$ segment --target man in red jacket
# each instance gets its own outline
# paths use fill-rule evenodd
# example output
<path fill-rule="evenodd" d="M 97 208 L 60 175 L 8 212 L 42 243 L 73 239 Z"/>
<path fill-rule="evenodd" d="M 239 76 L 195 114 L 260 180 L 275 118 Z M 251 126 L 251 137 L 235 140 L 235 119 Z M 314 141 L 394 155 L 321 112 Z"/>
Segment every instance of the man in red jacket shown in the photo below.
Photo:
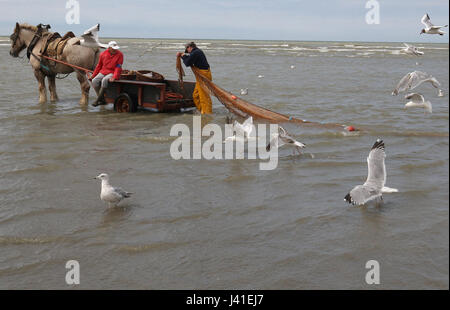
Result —
<path fill-rule="evenodd" d="M 113 80 L 120 79 L 120 75 L 122 70 L 123 58 L 123 53 L 119 51 L 119 45 L 114 41 L 110 41 L 108 44 L 108 49 L 100 54 L 99 61 L 92 75 L 92 85 L 98 95 L 97 99 L 95 101 L 92 105 L 97 106 L 101 104 L 105 104 L 104 93 L 109 81 L 113 82 Z"/>

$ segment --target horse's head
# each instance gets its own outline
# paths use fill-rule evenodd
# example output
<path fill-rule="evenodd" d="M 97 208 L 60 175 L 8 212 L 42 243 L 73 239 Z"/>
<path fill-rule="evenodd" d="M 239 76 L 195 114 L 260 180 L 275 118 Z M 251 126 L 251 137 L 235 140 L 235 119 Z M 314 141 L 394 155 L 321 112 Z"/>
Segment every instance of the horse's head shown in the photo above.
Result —
<path fill-rule="evenodd" d="M 13 33 L 10 37 L 11 43 L 10 55 L 14 57 L 18 57 L 20 52 L 26 48 L 26 44 L 24 40 L 20 37 L 21 29 L 19 23 L 16 23 L 16 25 Z"/>

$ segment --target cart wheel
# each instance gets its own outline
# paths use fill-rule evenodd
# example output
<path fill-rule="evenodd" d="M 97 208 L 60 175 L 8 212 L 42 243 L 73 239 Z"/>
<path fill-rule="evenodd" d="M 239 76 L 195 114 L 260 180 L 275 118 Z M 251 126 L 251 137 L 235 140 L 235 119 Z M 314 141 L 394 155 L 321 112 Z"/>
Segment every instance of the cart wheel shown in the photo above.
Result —
<path fill-rule="evenodd" d="M 137 105 L 135 101 L 126 93 L 122 93 L 115 99 L 114 103 L 114 107 L 115 111 L 120 112 L 126 112 L 133 113 L 137 111 Z"/>

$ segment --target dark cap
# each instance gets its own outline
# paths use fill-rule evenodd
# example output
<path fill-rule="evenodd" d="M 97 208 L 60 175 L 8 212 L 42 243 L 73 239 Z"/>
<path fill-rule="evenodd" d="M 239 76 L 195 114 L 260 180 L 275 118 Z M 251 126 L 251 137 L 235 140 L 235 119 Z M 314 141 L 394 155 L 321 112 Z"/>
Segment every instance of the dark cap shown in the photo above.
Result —
<path fill-rule="evenodd" d="M 185 47 L 186 48 L 191 47 L 195 48 L 196 46 L 197 45 L 193 42 L 190 42 L 186 44 Z"/>

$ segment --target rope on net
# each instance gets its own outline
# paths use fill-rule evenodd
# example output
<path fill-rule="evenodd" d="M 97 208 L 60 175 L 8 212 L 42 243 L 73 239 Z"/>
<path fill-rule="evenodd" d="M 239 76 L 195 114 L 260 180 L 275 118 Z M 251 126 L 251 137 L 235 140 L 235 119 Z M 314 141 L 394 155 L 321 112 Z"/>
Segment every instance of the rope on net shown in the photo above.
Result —
<path fill-rule="evenodd" d="M 355 131 L 354 127 L 333 123 L 323 123 L 307 121 L 290 116 L 278 113 L 251 103 L 244 100 L 223 89 L 209 80 L 200 73 L 196 67 L 191 67 L 197 81 L 204 91 L 208 92 L 215 96 L 228 110 L 238 116 L 246 118 L 250 116 L 254 118 L 272 123 L 293 123 L 298 125 L 309 126 L 341 130 L 348 130 Z"/>

